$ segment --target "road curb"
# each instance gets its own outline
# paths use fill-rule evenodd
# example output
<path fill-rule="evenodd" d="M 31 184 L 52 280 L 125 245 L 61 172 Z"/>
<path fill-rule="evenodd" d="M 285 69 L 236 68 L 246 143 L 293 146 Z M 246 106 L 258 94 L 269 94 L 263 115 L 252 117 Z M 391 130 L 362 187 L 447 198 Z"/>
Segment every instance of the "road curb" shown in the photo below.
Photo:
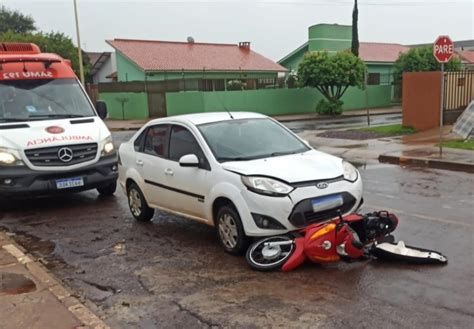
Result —
<path fill-rule="evenodd" d="M 276 120 L 280 122 L 305 121 L 310 121 L 314 120 L 323 121 L 331 120 L 337 118 L 347 118 L 362 117 L 366 117 L 366 114 L 344 114 L 337 117 L 331 116 L 308 117 L 304 118 L 297 119 L 293 119 L 287 118 L 289 119 L 282 118 Z M 139 127 L 108 127 L 109 131 L 114 132 L 127 131 L 131 132 L 140 130 L 141 126 Z M 386 115 L 395 114 L 401 114 L 402 112 L 393 112 L 387 111 L 389 112 L 380 112 L 370 113 L 370 116 Z"/>
<path fill-rule="evenodd" d="M 70 290 L 62 284 L 60 280 L 58 279 L 41 264 L 30 255 L 25 254 L 26 250 L 17 244 L 3 232 L 0 232 L 1 240 L 8 241 L 8 244 L 2 246 L 2 248 L 15 258 L 19 263 L 24 265 L 32 276 L 46 287 L 50 292 L 54 296 L 68 309 L 71 314 L 84 324 L 87 328 L 104 329 L 111 329 L 101 319 L 88 308 L 78 300 Z"/>
<path fill-rule="evenodd" d="M 453 171 L 457 171 L 470 173 L 474 173 L 474 165 L 470 163 L 458 162 L 446 161 L 434 159 L 414 157 L 409 157 L 398 155 L 383 154 L 378 157 L 379 162 L 384 163 L 389 163 L 399 165 L 412 165 L 425 167 L 437 169 L 441 169 Z"/>
<path fill-rule="evenodd" d="M 109 128 L 108 127 L 109 131 L 114 132 L 127 131 L 134 132 L 132 131 L 137 131 L 141 129 L 141 127 L 134 128 L 128 127 L 125 128 Z"/>
<path fill-rule="evenodd" d="M 337 116 L 333 116 L 325 115 L 327 116 L 310 117 L 298 119 L 288 119 L 282 118 L 276 120 L 280 122 L 302 121 L 309 121 L 314 120 L 323 121 L 344 118 L 365 117 L 368 115 L 364 113 L 362 114 L 344 114 Z M 402 114 L 401 110 L 396 112 L 392 111 L 387 111 L 389 112 L 380 112 L 370 113 L 370 117 L 375 116 L 381 115 Z"/>

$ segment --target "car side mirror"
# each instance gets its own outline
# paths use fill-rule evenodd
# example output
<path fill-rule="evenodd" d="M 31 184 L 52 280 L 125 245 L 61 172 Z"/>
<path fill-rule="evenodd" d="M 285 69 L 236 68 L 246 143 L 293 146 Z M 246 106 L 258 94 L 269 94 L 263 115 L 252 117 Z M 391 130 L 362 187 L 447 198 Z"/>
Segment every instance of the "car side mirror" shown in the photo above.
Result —
<path fill-rule="evenodd" d="M 96 102 L 96 106 L 95 106 L 98 116 L 103 120 L 105 120 L 106 119 L 108 114 L 107 107 L 106 103 L 104 101 L 100 101 L 100 100 Z"/>
<path fill-rule="evenodd" d="M 186 154 L 188 155 L 184 155 L 179 159 L 179 163 L 181 167 L 199 167 L 199 161 L 198 157 L 194 154 Z"/>

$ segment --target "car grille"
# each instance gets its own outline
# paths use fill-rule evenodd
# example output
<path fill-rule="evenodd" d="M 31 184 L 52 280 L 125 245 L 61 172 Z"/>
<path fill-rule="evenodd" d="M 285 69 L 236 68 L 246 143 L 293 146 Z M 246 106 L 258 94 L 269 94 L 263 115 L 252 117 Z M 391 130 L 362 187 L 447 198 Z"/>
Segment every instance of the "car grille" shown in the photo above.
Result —
<path fill-rule="evenodd" d="M 354 206 L 357 200 L 350 194 L 345 192 L 338 194 L 332 194 L 335 195 L 340 195 L 343 200 L 342 206 L 331 209 L 326 210 L 319 212 L 313 212 L 312 201 L 319 198 L 306 199 L 300 202 L 294 207 L 292 212 L 289 217 L 290 223 L 296 227 L 302 227 L 312 223 L 325 221 L 339 216 L 339 211 L 343 214 L 345 214 L 351 210 Z M 324 198 L 328 196 L 328 195 L 321 197 Z"/>
<path fill-rule="evenodd" d="M 69 166 L 89 161 L 94 160 L 97 154 L 98 147 L 97 143 L 89 143 L 85 144 L 65 145 L 53 147 L 26 150 L 25 153 L 28 159 L 33 165 L 46 167 L 50 166 Z M 63 156 L 61 161 L 60 154 L 60 149 L 68 156 Z"/>

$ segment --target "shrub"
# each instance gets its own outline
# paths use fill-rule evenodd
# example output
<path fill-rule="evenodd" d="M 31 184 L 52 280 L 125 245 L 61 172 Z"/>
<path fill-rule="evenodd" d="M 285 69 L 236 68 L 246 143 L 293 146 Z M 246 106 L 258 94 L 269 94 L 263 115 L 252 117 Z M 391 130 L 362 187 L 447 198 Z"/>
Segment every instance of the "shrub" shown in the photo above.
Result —
<path fill-rule="evenodd" d="M 343 112 L 342 105 L 343 107 L 343 102 L 339 100 L 332 100 L 330 101 L 325 99 L 321 99 L 318 103 L 316 107 L 316 111 L 318 114 L 327 115 L 339 115 Z"/>

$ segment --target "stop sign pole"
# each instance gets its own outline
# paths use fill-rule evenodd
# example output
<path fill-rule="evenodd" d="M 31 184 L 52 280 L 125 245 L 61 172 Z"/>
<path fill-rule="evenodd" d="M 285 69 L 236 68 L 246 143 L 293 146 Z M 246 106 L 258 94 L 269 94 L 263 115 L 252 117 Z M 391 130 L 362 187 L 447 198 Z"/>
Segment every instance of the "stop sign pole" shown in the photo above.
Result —
<path fill-rule="evenodd" d="M 454 45 L 452 41 L 449 36 L 443 35 L 445 36 L 439 36 L 435 41 L 433 47 L 433 54 L 436 59 L 441 65 L 441 86 L 440 109 L 440 120 L 439 143 L 439 151 L 440 159 L 442 156 L 443 130 L 443 123 L 444 101 L 444 85 L 445 81 L 444 72 L 444 64 L 449 62 L 452 57 L 454 53 Z"/>

